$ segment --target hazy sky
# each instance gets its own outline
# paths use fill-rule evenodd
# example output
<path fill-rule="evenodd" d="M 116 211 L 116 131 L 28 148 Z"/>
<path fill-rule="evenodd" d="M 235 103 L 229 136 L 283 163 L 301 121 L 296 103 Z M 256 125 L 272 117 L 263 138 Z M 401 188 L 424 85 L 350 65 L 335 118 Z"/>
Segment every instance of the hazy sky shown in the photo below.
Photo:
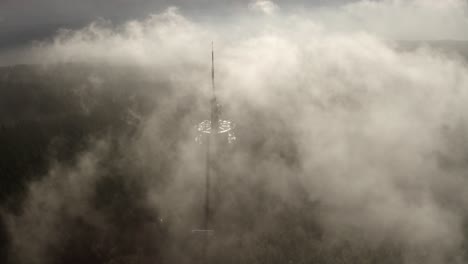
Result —
<path fill-rule="evenodd" d="M 131 19 L 141 19 L 152 13 L 157 13 L 171 6 L 179 6 L 182 12 L 201 19 L 213 17 L 221 17 L 247 9 L 250 0 L 171 0 L 82 0 L 78 1 L 72 0 L 0 0 L 0 49 L 12 48 L 29 43 L 33 40 L 46 38 L 52 35 L 60 28 L 76 28 L 81 27 L 98 18 L 103 18 L 118 23 Z M 283 9 L 315 6 L 334 5 L 352 1 L 350 0 L 277 0 L 276 2 Z"/>
<path fill-rule="evenodd" d="M 158 14 L 172 6 L 178 7 L 181 14 L 193 21 L 211 25 L 230 24 L 231 28 L 221 34 L 226 37 L 233 34 L 229 31 L 234 27 L 249 31 L 249 17 L 263 17 L 271 6 L 275 8 L 276 21 L 280 23 L 287 17 L 302 16 L 331 32 L 366 32 L 386 39 L 405 40 L 468 40 L 468 0 L 300 0 L 277 0 L 273 1 L 261 0 L 144 0 L 83 0 L 79 1 L 65 0 L 0 0 L 0 65 L 15 63 L 28 60 L 19 59 L 26 50 L 33 46 L 34 41 L 47 42 L 56 36 L 59 29 L 80 29 L 99 19 L 103 19 L 116 26 L 124 24 L 131 20 L 142 21 L 152 14 Z"/>

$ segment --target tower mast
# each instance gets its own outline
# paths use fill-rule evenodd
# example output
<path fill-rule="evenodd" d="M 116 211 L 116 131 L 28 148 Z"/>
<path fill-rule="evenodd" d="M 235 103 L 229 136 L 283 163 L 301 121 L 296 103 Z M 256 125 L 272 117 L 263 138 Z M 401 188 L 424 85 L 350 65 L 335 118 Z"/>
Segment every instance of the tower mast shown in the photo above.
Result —
<path fill-rule="evenodd" d="M 215 80 L 214 57 L 214 46 L 212 41 L 212 60 L 211 71 L 212 91 L 210 120 L 211 130 L 209 135 L 207 139 L 206 150 L 206 164 L 205 187 L 205 204 L 203 230 L 209 230 L 211 217 L 210 190 L 211 186 L 212 158 L 212 146 L 214 139 L 218 132 L 219 120 L 218 112 L 217 107 L 217 101 L 215 87 Z"/>
<path fill-rule="evenodd" d="M 214 46 L 212 41 L 212 68 L 211 66 L 212 71 L 211 75 L 212 83 L 212 89 L 211 110 L 211 126 L 212 132 L 209 134 L 213 135 L 217 134 L 219 127 L 219 113 L 218 104 L 216 96 L 215 81 L 214 57 Z"/>
<path fill-rule="evenodd" d="M 213 233 L 212 224 L 211 191 L 211 182 L 213 177 L 218 171 L 218 161 L 216 157 L 219 155 L 218 151 L 221 146 L 217 145 L 221 143 L 220 139 L 225 139 L 227 143 L 231 144 L 237 140 L 233 130 L 235 125 L 231 120 L 221 119 L 221 110 L 218 104 L 216 95 L 215 76 L 214 53 L 214 46 L 212 41 L 211 76 L 212 93 L 210 101 L 210 120 L 204 120 L 197 125 L 198 135 L 195 139 L 196 142 L 206 147 L 205 152 L 205 199 L 203 209 L 203 221 L 201 229 L 192 230 L 192 233 L 197 233 L 204 234 L 204 242 L 202 246 L 202 260 L 205 264 L 208 260 L 207 251 L 209 240 L 209 235 Z"/>

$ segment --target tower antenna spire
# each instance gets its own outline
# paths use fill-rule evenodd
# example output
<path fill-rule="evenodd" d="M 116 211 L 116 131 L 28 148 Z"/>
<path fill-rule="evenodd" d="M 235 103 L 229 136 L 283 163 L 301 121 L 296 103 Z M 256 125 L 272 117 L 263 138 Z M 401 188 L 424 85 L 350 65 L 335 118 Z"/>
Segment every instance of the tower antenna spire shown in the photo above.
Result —
<path fill-rule="evenodd" d="M 205 189 L 203 215 L 203 221 L 201 229 L 192 230 L 193 233 L 198 233 L 205 234 L 204 238 L 204 242 L 202 246 L 202 259 L 207 263 L 207 246 L 209 242 L 208 236 L 214 232 L 212 228 L 213 224 L 212 218 L 211 191 L 212 186 L 211 185 L 212 178 L 219 174 L 218 165 L 219 161 L 217 157 L 219 148 L 226 145 L 219 145 L 222 143 L 221 139 L 225 139 L 229 145 L 237 140 L 234 131 L 235 125 L 231 120 L 222 119 L 221 109 L 217 102 L 215 82 L 214 43 L 212 40 L 211 65 L 212 96 L 210 100 L 210 119 L 202 120 L 196 127 L 199 134 L 194 140 L 201 145 L 205 145 Z"/>
<path fill-rule="evenodd" d="M 212 40 L 212 64 L 211 71 L 212 87 L 213 99 L 216 100 L 215 85 L 215 77 L 214 60 L 214 43 Z"/>
<path fill-rule="evenodd" d="M 218 132 L 218 127 L 219 119 L 217 111 L 217 102 L 215 88 L 215 79 L 214 56 L 214 44 L 212 40 L 212 61 L 211 70 L 212 88 L 211 111 L 210 115 L 211 115 L 210 121 L 211 129 L 210 133 L 207 139 L 206 154 L 206 168 L 205 205 L 204 228 L 206 230 L 210 230 L 210 222 L 211 214 L 210 193 L 212 162 L 212 149 L 211 142 L 214 138 Z"/>

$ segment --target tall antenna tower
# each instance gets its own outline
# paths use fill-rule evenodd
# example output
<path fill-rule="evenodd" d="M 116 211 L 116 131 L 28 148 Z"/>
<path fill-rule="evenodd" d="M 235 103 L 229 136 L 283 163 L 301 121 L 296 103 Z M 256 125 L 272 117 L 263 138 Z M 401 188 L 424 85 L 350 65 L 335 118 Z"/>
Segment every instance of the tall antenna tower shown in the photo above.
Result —
<path fill-rule="evenodd" d="M 208 235 L 214 233 L 214 231 L 211 227 L 212 216 L 211 199 L 211 182 L 212 178 L 216 172 L 214 167 L 215 159 L 219 146 L 216 145 L 223 140 L 227 141 L 228 145 L 234 143 L 236 139 L 234 132 L 235 125 L 231 120 L 221 119 L 221 107 L 217 101 L 215 79 L 214 46 L 212 41 L 211 62 L 211 87 L 212 93 L 210 101 L 210 118 L 201 122 L 197 125 L 198 136 L 194 139 L 201 145 L 205 145 L 205 159 L 206 163 L 205 172 L 205 188 L 204 211 L 202 227 L 201 229 L 192 230 L 192 232 L 201 233 Z M 203 253 L 205 260 L 206 258 L 207 236 L 206 235 Z"/>
<path fill-rule="evenodd" d="M 207 138 L 206 146 L 206 150 L 205 189 L 205 197 L 204 220 L 203 227 L 205 230 L 209 230 L 210 218 L 210 185 L 211 181 L 212 159 L 212 153 L 211 144 L 213 140 L 211 138 L 218 133 L 219 119 L 218 112 L 218 108 L 215 87 L 215 81 L 214 58 L 214 45 L 212 41 L 211 64 L 211 77 L 212 91 L 210 118 L 210 132 Z"/>

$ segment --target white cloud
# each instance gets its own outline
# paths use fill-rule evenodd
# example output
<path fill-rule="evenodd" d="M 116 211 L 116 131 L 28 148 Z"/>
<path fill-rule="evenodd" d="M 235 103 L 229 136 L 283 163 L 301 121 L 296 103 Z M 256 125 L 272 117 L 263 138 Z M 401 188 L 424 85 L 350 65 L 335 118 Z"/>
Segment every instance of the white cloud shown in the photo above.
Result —
<path fill-rule="evenodd" d="M 325 12 L 318 16 L 284 16 L 277 21 L 269 21 L 267 27 L 258 19 L 249 24 L 249 32 L 231 30 L 232 25 L 213 28 L 187 19 L 173 9 L 142 21 L 131 21 L 118 28 L 97 24 L 78 31 L 65 32 L 50 43 L 45 43 L 38 51 L 48 62 L 77 61 L 148 66 L 149 79 L 161 79 L 170 83 L 175 95 L 182 96 L 188 91 L 204 94 L 209 86 L 210 40 L 216 39 L 219 100 L 229 101 L 230 113 L 236 122 L 244 124 L 246 138 L 259 133 L 274 136 L 277 131 L 286 131 L 289 138 L 279 136 L 267 139 L 261 150 L 261 155 L 241 151 L 233 154 L 236 166 L 225 169 L 243 177 L 260 179 L 266 189 L 286 199 L 291 191 L 287 180 L 298 178 L 312 200 L 318 199 L 328 208 L 322 215 L 325 226 L 330 232 L 351 226 L 378 242 L 389 238 L 409 248 L 425 247 L 436 260 L 461 247 L 463 209 L 468 206 L 468 194 L 465 162 L 457 163 L 466 159 L 466 136 L 454 137 L 449 135 L 465 135 L 468 124 L 468 70 L 463 63 L 427 48 L 403 52 L 397 51 L 381 38 L 390 35 L 396 37 L 414 34 L 419 37 L 444 36 L 441 27 L 430 28 L 448 14 L 444 7 L 454 12 L 454 22 L 448 36 L 462 34 L 458 25 L 467 19 L 452 9 L 459 1 L 435 8 L 430 1 L 363 1 Z M 173 180 L 175 185 L 156 195 L 160 201 L 178 199 L 182 190 L 198 179 L 192 175 L 194 151 L 182 151 Z M 168 110 L 163 107 L 150 118 L 139 144 L 157 149 L 162 137 L 158 137 L 159 121 Z M 299 165 L 292 167 L 279 153 L 285 150 L 277 146 L 288 140 L 297 148 Z M 250 8 L 271 14 L 276 6 L 269 1 L 256 1 Z M 165 210 L 181 210 L 178 203 L 167 203 Z M 452 169 L 441 166 L 441 159 L 452 161 Z M 150 165 L 156 155 L 141 155 Z M 340 32 L 331 26 L 335 22 L 346 28 Z M 176 109 L 178 100 L 174 99 L 166 105 Z M 355 21 L 356 29 L 348 28 L 347 21 Z M 256 131 L 259 119 L 265 131 Z M 429 14 L 443 12 L 431 20 Z M 429 23 L 429 28 L 423 27 L 422 21 Z M 182 150 L 190 149 L 189 145 L 183 145 Z M 421 259 L 414 263 L 428 263 Z M 256 115 L 263 118 L 252 119 Z"/>
<path fill-rule="evenodd" d="M 363 0 L 344 5 L 339 8 L 328 8 L 318 11 L 311 11 L 315 16 L 315 20 L 327 26 L 331 29 L 344 30 L 356 30 L 365 31 L 388 38 L 395 39 L 428 40 L 429 39 L 468 39 L 468 34 L 466 30 L 468 27 L 468 2 L 463 0 L 449 0 L 445 1 L 431 0 L 387 0 L 377 1 Z"/>
<path fill-rule="evenodd" d="M 255 0 L 249 4 L 249 9 L 253 11 L 260 12 L 269 15 L 271 15 L 275 13 L 279 10 L 279 6 L 274 3 L 274 2 L 266 0 Z"/>

